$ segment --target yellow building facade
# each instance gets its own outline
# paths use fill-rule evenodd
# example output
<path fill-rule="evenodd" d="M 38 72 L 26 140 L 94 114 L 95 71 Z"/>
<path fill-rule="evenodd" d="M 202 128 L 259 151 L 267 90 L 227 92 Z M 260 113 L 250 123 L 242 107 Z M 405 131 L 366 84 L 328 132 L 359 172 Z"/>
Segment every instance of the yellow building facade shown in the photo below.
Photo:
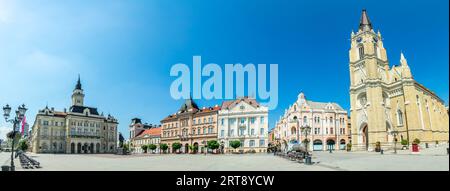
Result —
<path fill-rule="evenodd" d="M 358 31 L 351 34 L 351 47 L 349 51 L 350 86 L 351 116 L 352 150 L 373 150 L 378 141 L 383 149 L 392 149 L 395 145 L 400 146 L 401 140 L 407 140 L 411 143 L 416 139 L 420 140 L 422 146 L 448 143 L 449 137 L 449 116 L 443 100 L 430 90 L 414 80 L 409 66 L 402 52 L 399 65 L 390 66 L 386 51 L 383 45 L 383 40 L 380 32 L 375 33 L 365 10 L 363 10 Z"/>

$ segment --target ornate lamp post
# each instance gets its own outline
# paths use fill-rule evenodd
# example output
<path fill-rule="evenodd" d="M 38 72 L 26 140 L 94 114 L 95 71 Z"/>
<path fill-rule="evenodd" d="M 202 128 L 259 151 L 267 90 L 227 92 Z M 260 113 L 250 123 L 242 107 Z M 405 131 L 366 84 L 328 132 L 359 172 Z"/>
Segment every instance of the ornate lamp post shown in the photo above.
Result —
<path fill-rule="evenodd" d="M 397 149 L 396 145 L 397 143 L 397 139 L 398 131 L 392 131 L 391 133 L 393 134 L 394 138 L 394 154 L 397 154 Z"/>
<path fill-rule="evenodd" d="M 15 136 L 17 131 L 16 130 L 19 126 L 27 110 L 27 109 L 24 104 L 23 104 L 17 108 L 19 109 L 15 111 L 16 116 L 12 119 L 8 119 L 10 118 L 11 107 L 7 104 L 7 105 L 3 107 L 5 121 L 13 124 L 13 129 L 11 137 L 12 138 L 11 155 L 11 165 L 10 169 L 11 171 L 15 171 L 14 160 L 14 152 Z"/>
<path fill-rule="evenodd" d="M 309 142 L 308 137 L 309 132 L 311 131 L 311 127 L 309 125 L 305 125 L 301 127 L 301 130 L 302 132 L 305 136 L 305 150 L 306 154 L 305 159 L 305 163 L 306 165 L 310 165 L 312 164 L 311 157 L 309 154 L 308 149 Z"/>

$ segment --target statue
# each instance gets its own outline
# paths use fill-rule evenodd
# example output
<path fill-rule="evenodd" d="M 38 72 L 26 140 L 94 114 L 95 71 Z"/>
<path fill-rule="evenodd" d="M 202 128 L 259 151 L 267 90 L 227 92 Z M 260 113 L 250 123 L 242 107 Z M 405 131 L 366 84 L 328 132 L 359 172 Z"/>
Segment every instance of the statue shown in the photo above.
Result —
<path fill-rule="evenodd" d="M 123 137 L 122 133 L 119 132 L 119 148 L 123 148 L 124 137 Z"/>

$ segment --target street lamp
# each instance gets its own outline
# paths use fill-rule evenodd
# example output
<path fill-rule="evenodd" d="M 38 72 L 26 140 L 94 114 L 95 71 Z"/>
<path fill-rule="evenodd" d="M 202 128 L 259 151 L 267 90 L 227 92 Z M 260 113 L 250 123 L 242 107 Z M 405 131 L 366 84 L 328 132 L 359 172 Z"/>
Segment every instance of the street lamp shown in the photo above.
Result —
<path fill-rule="evenodd" d="M 392 131 L 391 133 L 393 134 L 394 138 L 394 154 L 397 154 L 397 149 L 396 145 L 397 143 L 397 139 L 398 131 Z"/>
<path fill-rule="evenodd" d="M 303 133 L 305 136 L 305 147 L 306 157 L 305 164 L 309 165 L 313 162 L 311 162 L 311 157 L 309 156 L 308 149 L 308 145 L 309 141 L 308 138 L 308 134 L 311 130 L 311 127 L 308 125 L 304 125 L 306 126 L 302 126 L 301 129 Z"/>
<path fill-rule="evenodd" d="M 14 160 L 14 148 L 15 140 L 16 130 L 24 117 L 27 110 L 27 109 L 24 104 L 23 104 L 17 108 L 19 109 L 15 111 L 16 115 L 13 119 L 10 119 L 11 108 L 7 103 L 7 105 L 3 107 L 4 117 L 6 122 L 9 122 L 13 124 L 13 129 L 11 137 L 12 138 L 11 155 L 11 165 L 10 169 L 11 171 L 15 171 Z"/>

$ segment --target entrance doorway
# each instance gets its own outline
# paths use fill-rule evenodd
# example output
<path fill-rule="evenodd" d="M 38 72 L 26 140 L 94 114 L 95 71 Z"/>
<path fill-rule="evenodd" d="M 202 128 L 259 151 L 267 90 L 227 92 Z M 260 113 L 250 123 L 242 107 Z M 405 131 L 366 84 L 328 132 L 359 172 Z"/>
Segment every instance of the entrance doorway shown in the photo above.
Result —
<path fill-rule="evenodd" d="M 369 146 L 368 126 L 369 125 L 365 124 L 362 130 L 362 141 L 365 146 L 365 149 L 368 150 Z"/>

